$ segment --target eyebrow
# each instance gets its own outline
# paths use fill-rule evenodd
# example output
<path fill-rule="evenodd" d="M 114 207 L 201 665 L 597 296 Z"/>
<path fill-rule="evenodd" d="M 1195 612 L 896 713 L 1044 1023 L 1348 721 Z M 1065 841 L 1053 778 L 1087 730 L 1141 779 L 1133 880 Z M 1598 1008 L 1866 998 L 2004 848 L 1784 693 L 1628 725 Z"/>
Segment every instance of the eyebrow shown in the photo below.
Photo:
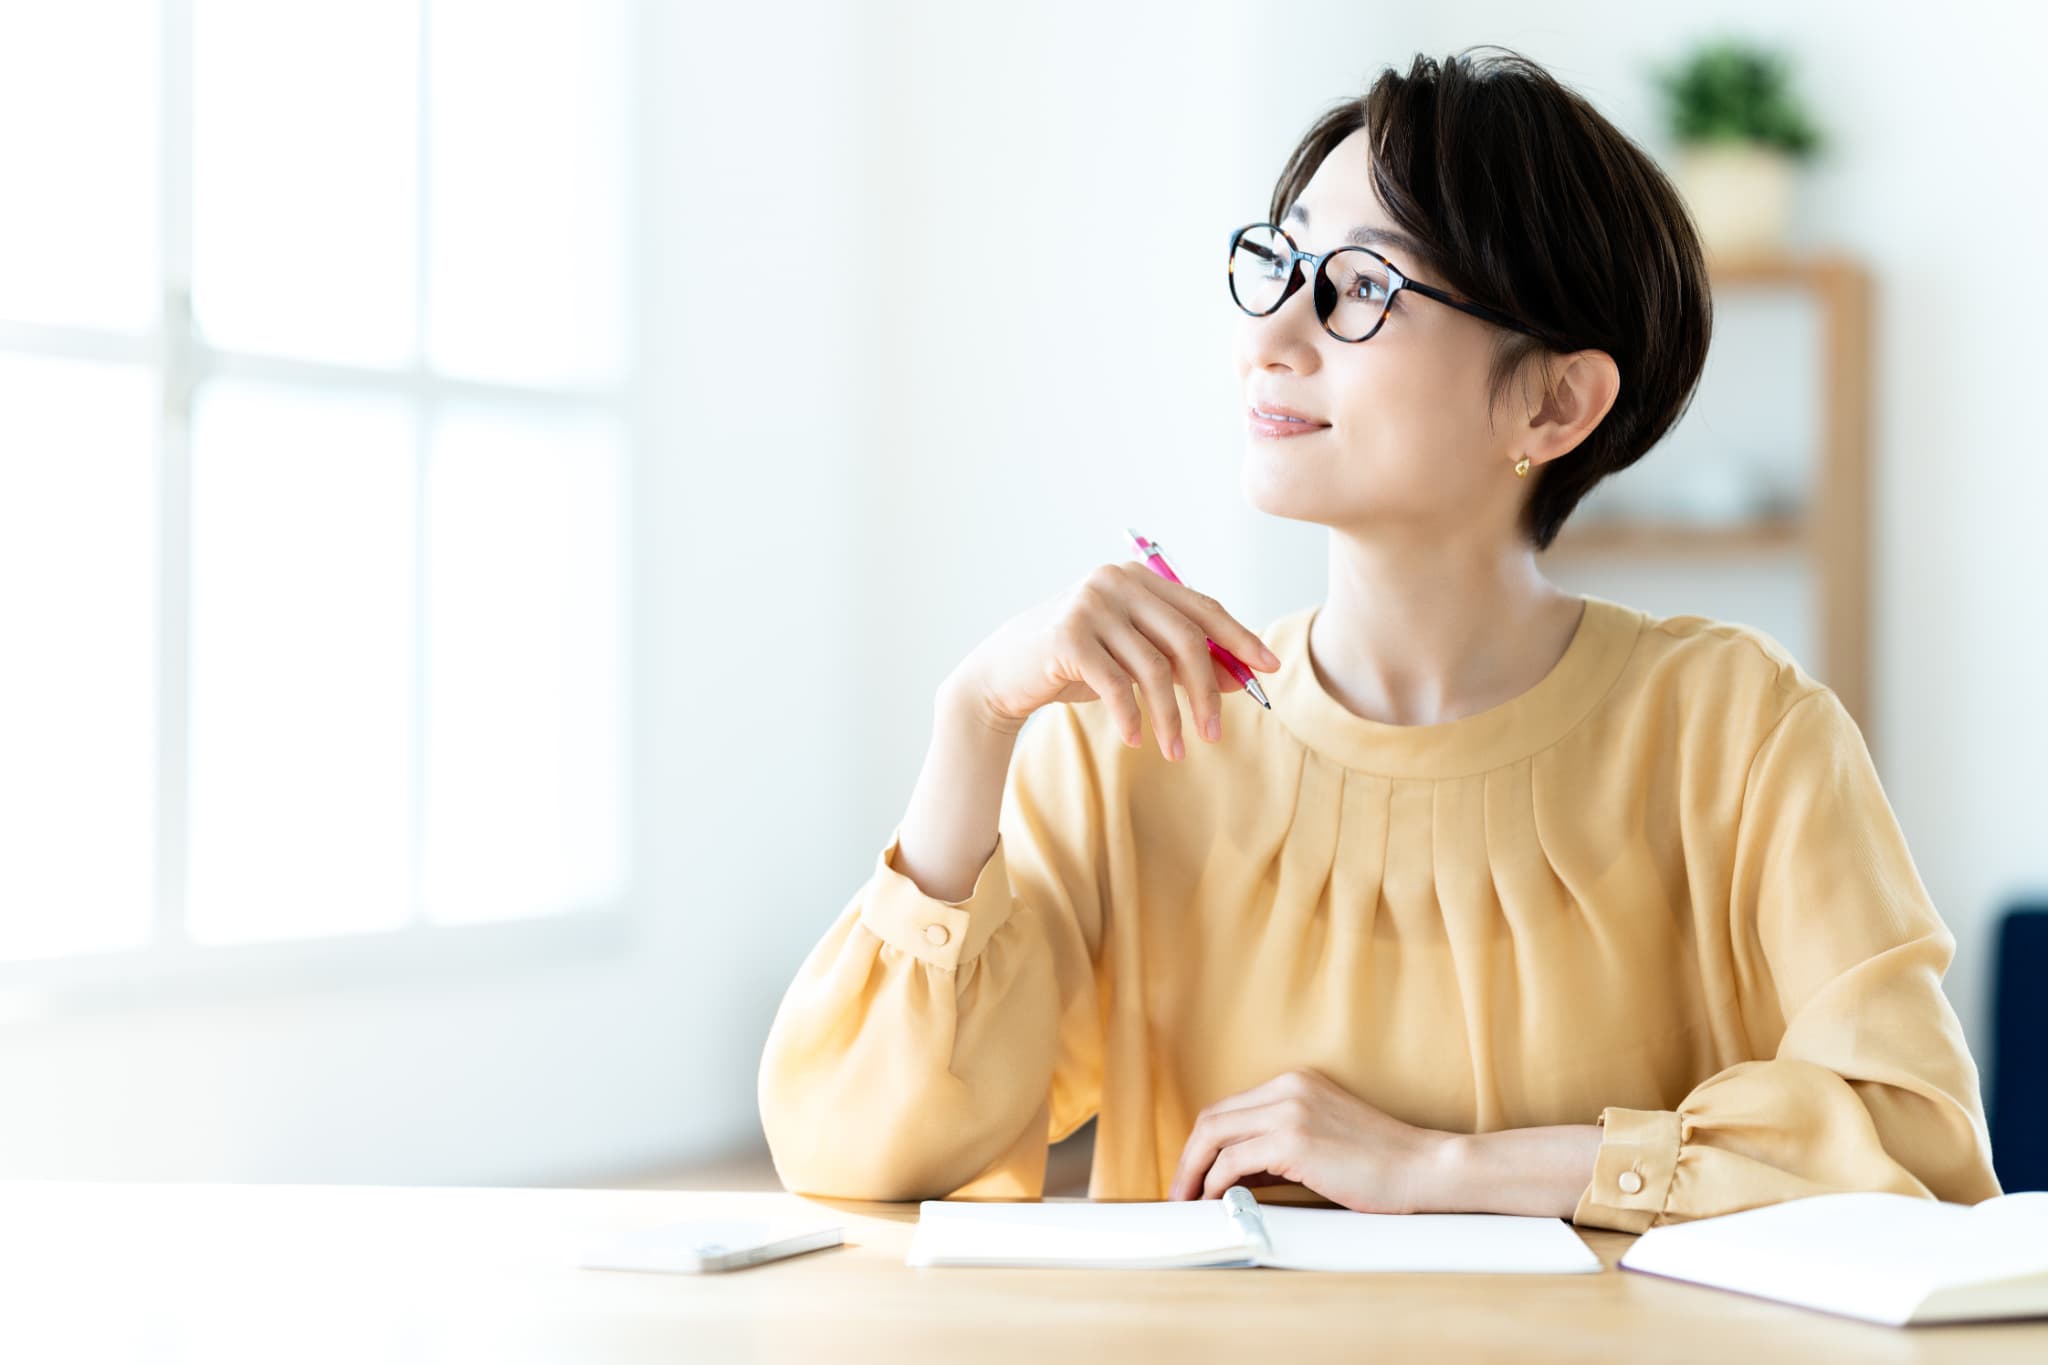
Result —
<path fill-rule="evenodd" d="M 1416 240 L 1399 231 L 1366 226 L 1358 226 L 1347 230 L 1344 240 L 1348 244 L 1364 246 L 1387 245 L 1410 253 L 1415 257 L 1427 259 L 1428 254 Z M 1298 202 L 1289 208 L 1285 216 L 1285 221 L 1297 221 L 1304 227 L 1310 226 L 1309 211 Z"/>

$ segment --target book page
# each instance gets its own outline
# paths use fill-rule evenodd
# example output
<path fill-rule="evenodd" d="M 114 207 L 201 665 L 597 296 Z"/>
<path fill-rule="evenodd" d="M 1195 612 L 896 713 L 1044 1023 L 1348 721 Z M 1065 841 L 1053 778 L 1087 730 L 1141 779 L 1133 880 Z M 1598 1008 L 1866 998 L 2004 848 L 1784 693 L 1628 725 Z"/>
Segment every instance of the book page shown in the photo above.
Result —
<path fill-rule="evenodd" d="M 2023 1191 L 1987 1199 L 1968 1207 L 1968 1218 L 1954 1221 L 1956 1246 L 1952 1261 L 1934 1274 L 1936 1284 L 1987 1281 L 2048 1273 L 2048 1191 Z"/>
<path fill-rule="evenodd" d="M 1281 1268 L 1315 1270 L 1516 1273 L 1599 1273 L 1603 1264 L 1566 1221 L 1560 1219 L 1496 1214 L 1372 1214 L 1348 1210 L 1263 1206 L 1261 1212 L 1274 1252 L 1263 1263 Z"/>
<path fill-rule="evenodd" d="M 1251 1264 L 1249 1247 L 1219 1200 L 1121 1203 L 989 1201 L 923 1201 L 906 1263 L 914 1265 L 1015 1265 L 1093 1267 Z"/>
<path fill-rule="evenodd" d="M 2002 1223 L 2006 1220 L 2019 1220 L 2027 1226 L 2039 1228 L 2042 1220 L 2048 1220 L 2048 1190 L 2015 1192 L 1986 1199 L 1970 1207 L 1973 1214 L 1981 1217 L 1999 1219 Z"/>
<path fill-rule="evenodd" d="M 1851 1192 L 1815 1196 L 1647 1230 L 1621 1259 L 1622 1266 L 1891 1323 L 1907 1321 L 1922 1298 L 1942 1287 L 2002 1280 L 2048 1271 L 2048 1201 L 2028 1194 L 2000 1197 L 1972 1206 L 1885 1192 Z"/>

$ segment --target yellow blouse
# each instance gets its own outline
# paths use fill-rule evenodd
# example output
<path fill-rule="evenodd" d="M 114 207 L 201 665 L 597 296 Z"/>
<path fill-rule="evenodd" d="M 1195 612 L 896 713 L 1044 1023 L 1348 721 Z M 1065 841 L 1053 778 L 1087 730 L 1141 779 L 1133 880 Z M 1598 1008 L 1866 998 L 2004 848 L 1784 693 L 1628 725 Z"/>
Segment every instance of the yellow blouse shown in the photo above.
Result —
<path fill-rule="evenodd" d="M 789 985 L 769 1032 L 757 1082 L 761 1116 L 779 1177 L 796 1192 L 886 1200 L 1040 1197 L 1048 1145 L 1097 1117 L 1091 1198 L 1163 1200 L 1199 1110 L 1292 1068 L 1310 1067 L 1404 1122 L 1459 1133 L 1598 1121 L 1604 1135 L 1574 1223 L 1630 1231 L 1828 1191 L 1882 1190 L 1970 1203 L 1998 1194 L 1974 1060 L 1941 983 L 1955 945 L 1918 875 L 1857 726 L 1837 698 L 1761 631 L 1695 616 L 1663 618 L 1593 596 L 1552 672 L 1520 697 L 1449 723 L 1402 727 L 1358 717 L 1326 691 L 1306 649 L 1313 606 L 1260 632 L 1283 663 L 1263 680 L 1274 709 L 1228 696 L 1222 742 L 1200 741 L 1181 694 L 1186 758 L 1168 764 L 1152 739 L 1126 747 L 1101 704 L 1044 707 L 1023 727 L 1006 781 L 996 844 L 967 900 L 936 901 L 895 867 L 901 828 Z"/>

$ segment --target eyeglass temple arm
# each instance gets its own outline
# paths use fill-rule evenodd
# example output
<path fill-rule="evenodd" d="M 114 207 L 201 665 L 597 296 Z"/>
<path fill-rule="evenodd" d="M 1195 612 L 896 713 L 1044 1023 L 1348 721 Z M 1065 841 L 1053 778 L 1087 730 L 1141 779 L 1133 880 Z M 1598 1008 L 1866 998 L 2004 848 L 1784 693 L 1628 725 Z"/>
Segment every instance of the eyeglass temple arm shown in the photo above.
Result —
<path fill-rule="evenodd" d="M 1548 344 L 1555 344 L 1552 339 L 1499 311 L 1480 304 L 1461 299 L 1443 290 L 1404 277 L 1403 288 L 1411 289 L 1472 315 L 1533 337 Z"/>
<path fill-rule="evenodd" d="M 1270 251 L 1256 243 L 1233 236 L 1236 249 L 1248 251 L 1266 260 L 1278 261 L 1278 253 Z"/>

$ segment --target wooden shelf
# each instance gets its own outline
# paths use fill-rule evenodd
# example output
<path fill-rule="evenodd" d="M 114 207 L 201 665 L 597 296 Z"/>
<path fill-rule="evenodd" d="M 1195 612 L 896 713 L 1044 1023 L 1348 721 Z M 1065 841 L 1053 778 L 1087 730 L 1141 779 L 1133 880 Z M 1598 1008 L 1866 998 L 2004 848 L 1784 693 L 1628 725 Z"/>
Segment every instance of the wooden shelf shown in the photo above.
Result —
<path fill-rule="evenodd" d="M 1811 500 L 1801 516 L 1728 526 L 1620 521 L 1568 522 L 1549 552 L 1563 556 L 1630 554 L 1658 557 L 1745 556 L 1791 551 L 1802 554 L 1813 571 L 1819 657 L 1809 665 L 1817 677 L 1833 689 L 1868 737 L 1873 723 L 1869 662 L 1870 433 L 1872 281 L 1866 266 L 1836 250 L 1707 259 L 1716 304 L 1731 293 L 1783 289 L 1812 296 L 1820 312 L 1821 358 L 1820 426 Z"/>
<path fill-rule="evenodd" d="M 1838 251 L 1816 251 L 1807 253 L 1779 253 L 1726 257 L 1708 256 L 1710 283 L 1717 291 L 1723 287 L 1788 286 L 1811 289 L 1818 284 L 1830 284 L 1862 277 L 1864 270 L 1856 260 Z"/>
<path fill-rule="evenodd" d="M 1596 521 L 1577 526 L 1568 521 L 1548 552 L 1559 556 L 1644 552 L 1667 552 L 1694 555 L 1741 555 L 1795 551 L 1805 548 L 1807 525 L 1802 518 L 1784 518 L 1733 524 L 1662 523 L 1618 520 Z"/>

